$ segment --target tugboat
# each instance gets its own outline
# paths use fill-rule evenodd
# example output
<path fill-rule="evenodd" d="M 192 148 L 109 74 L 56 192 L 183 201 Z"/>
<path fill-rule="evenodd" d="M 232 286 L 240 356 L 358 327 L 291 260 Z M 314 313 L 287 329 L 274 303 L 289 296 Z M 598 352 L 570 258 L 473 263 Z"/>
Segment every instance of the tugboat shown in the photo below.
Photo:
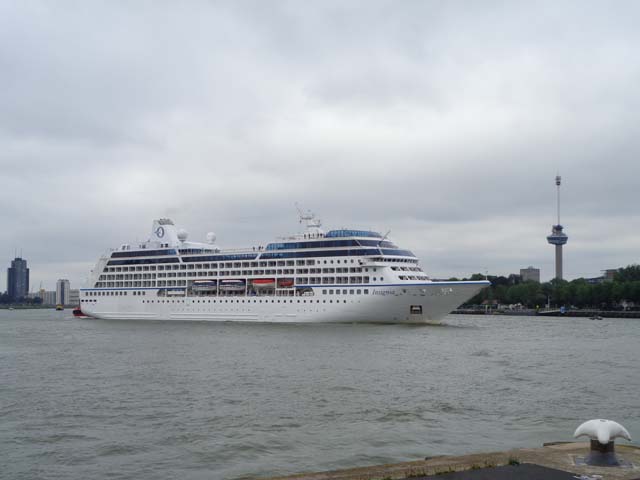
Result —
<path fill-rule="evenodd" d="M 78 307 L 74 308 L 72 312 L 74 317 L 81 318 L 88 318 L 88 316 L 83 313 L 79 305 Z"/>

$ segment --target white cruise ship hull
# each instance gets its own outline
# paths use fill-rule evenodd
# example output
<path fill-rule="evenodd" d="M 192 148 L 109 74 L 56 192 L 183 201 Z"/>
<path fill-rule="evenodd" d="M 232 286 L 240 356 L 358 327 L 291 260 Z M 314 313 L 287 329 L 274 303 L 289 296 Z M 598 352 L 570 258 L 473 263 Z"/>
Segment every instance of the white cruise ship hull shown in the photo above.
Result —
<path fill-rule="evenodd" d="M 486 281 L 464 281 L 460 282 L 430 282 L 366 286 L 367 294 L 324 294 L 330 287 L 335 287 L 335 293 L 344 291 L 336 286 L 313 286 L 314 295 L 290 296 L 193 296 L 159 297 L 153 288 L 145 290 L 143 295 L 97 296 L 95 301 L 81 305 L 83 313 L 99 319 L 140 320 L 273 322 L 280 323 L 436 323 L 441 321 L 446 315 L 490 284 Z M 358 286 L 364 292 L 364 286 Z"/>

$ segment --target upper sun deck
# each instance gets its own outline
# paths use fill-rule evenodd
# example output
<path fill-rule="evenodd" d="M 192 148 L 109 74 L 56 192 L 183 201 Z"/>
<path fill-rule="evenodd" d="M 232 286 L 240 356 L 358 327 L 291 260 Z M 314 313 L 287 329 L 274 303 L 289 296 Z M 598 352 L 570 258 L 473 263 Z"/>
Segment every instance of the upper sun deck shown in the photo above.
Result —
<path fill-rule="evenodd" d="M 350 237 L 367 238 L 384 238 L 380 233 L 371 231 L 358 230 L 342 229 L 337 230 L 332 230 L 326 233 L 325 237 L 330 238 Z"/>
<path fill-rule="evenodd" d="M 371 232 L 352 230 L 333 230 L 325 234 L 298 235 L 293 237 L 289 237 L 282 239 L 288 241 L 270 243 L 266 246 L 265 251 L 315 248 L 348 247 L 359 247 L 370 246 L 392 248 L 399 248 L 394 244 L 384 238 L 386 238 L 375 232 Z"/>
<path fill-rule="evenodd" d="M 137 245 L 137 249 L 127 244 L 113 251 L 107 256 L 110 265 L 212 261 L 228 261 L 243 260 L 324 257 L 347 256 L 370 257 L 374 256 L 415 257 L 413 253 L 407 250 L 402 250 L 380 233 L 366 230 L 344 229 L 329 230 L 326 234 L 320 228 L 320 221 L 314 218 L 306 232 L 281 239 L 286 241 L 268 243 L 265 248 L 261 245 L 247 248 L 221 249 L 215 245 L 215 235 L 211 233 L 207 234 L 207 243 L 187 241 L 187 231 L 177 229 L 172 221 L 168 219 L 155 220 L 152 227 L 152 234 L 150 239 Z"/>

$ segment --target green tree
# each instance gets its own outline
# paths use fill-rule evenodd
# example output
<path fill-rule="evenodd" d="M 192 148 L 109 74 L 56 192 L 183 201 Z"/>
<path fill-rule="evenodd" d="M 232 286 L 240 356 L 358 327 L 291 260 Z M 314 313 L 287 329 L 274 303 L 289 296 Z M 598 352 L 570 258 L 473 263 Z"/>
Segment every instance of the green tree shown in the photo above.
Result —
<path fill-rule="evenodd" d="M 640 265 L 635 264 L 622 268 L 618 269 L 614 276 L 614 282 L 623 282 L 640 281 Z"/>

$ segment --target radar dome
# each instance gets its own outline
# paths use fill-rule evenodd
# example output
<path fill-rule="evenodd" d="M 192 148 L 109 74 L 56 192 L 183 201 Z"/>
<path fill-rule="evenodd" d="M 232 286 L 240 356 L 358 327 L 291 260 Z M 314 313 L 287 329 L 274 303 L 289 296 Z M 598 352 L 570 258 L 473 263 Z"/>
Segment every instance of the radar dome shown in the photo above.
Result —
<path fill-rule="evenodd" d="M 178 240 L 181 242 L 185 242 L 186 241 L 188 237 L 188 233 L 186 230 L 182 229 L 180 229 L 177 233 Z"/>
<path fill-rule="evenodd" d="M 206 235 L 206 239 L 208 243 L 213 244 L 216 240 L 216 236 L 214 232 L 208 232 Z"/>

